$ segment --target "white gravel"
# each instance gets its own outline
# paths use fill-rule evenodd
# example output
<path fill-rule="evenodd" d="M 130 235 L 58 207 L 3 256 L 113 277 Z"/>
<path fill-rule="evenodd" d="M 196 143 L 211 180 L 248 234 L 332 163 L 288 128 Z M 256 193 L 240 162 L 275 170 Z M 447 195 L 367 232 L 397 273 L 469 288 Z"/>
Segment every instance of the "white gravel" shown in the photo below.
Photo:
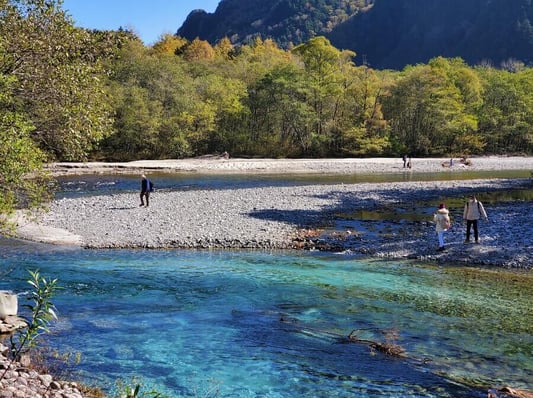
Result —
<path fill-rule="evenodd" d="M 403 168 L 403 161 L 399 158 L 354 158 L 332 159 L 250 159 L 210 157 L 187 159 L 147 160 L 124 162 L 58 163 L 49 164 L 49 169 L 56 174 L 100 173 L 111 172 L 129 172 L 137 170 L 149 171 L 153 170 L 174 172 L 179 171 L 211 173 L 294 173 L 364 173 L 431 172 L 455 172 L 459 173 L 470 170 L 533 170 L 533 157 L 525 157 L 511 156 L 507 157 L 487 156 L 488 157 L 471 158 L 471 166 L 462 165 L 458 158 L 454 159 L 454 166 L 450 168 L 441 166 L 449 164 L 450 158 L 412 158 L 412 168 L 408 170 Z"/>
<path fill-rule="evenodd" d="M 138 192 L 101 196 L 63 199 L 50 203 L 50 211 L 40 217 L 38 224 L 19 222 L 19 235 L 25 238 L 58 243 L 80 244 L 88 248 L 235 248 L 283 249 L 296 248 L 342 251 L 372 256 L 474 264 L 491 264 L 509 267 L 531 268 L 533 256 L 531 232 L 533 228 L 530 201 L 491 203 L 487 208 L 491 222 L 480 226 L 482 245 L 463 245 L 464 229 L 461 225 L 462 203 L 451 210 L 456 225 L 447 234 L 448 250 L 437 254 L 431 211 L 442 200 L 448 198 L 462 198 L 470 192 L 488 192 L 533 188 L 532 178 L 511 180 L 474 180 L 318 185 L 167 192 L 155 192 L 151 195 L 149 208 L 139 207 Z M 232 170 L 256 172 L 260 164 L 275 173 L 282 164 L 285 172 L 298 172 L 302 166 L 309 172 L 352 172 L 352 168 L 382 172 L 390 169 L 405 173 L 399 159 L 282 160 L 209 160 L 133 162 L 144 171 L 150 166 L 174 169 L 175 164 L 204 164 L 203 172 L 210 167 L 220 172 L 223 167 L 232 164 Z M 533 158 L 491 158 L 475 158 L 473 168 L 479 170 L 533 169 Z M 383 212 L 383 208 L 416 213 L 416 218 L 381 220 L 364 220 L 354 214 L 361 210 Z M 426 172 L 445 159 L 414 159 L 414 169 Z M 92 171 L 103 169 L 101 163 L 83 166 Z M 328 229 L 333 220 L 345 219 L 333 229 Z"/>

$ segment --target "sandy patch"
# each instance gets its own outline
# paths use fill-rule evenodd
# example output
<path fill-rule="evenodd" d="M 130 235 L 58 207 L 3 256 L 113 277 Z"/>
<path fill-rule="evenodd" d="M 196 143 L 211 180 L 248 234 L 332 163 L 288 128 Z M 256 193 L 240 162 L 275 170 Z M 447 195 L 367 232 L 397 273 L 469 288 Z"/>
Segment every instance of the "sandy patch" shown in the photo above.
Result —
<path fill-rule="evenodd" d="M 317 159 L 225 159 L 217 157 L 185 159 L 151 160 L 144 160 L 129 162 L 123 162 L 53 163 L 48 166 L 54 175 L 67 174 L 125 172 L 140 172 L 146 170 L 153 170 L 175 172 L 232 173 L 335 173 L 349 174 L 360 173 L 451 172 L 462 172 L 470 170 L 486 171 L 495 170 L 533 170 L 533 157 L 502 157 L 492 156 L 471 159 L 472 163 L 469 167 L 460 163 L 458 159 L 454 159 L 453 166 L 449 167 L 450 158 L 412 158 L 412 169 L 404 168 L 402 158 L 379 158 Z"/>

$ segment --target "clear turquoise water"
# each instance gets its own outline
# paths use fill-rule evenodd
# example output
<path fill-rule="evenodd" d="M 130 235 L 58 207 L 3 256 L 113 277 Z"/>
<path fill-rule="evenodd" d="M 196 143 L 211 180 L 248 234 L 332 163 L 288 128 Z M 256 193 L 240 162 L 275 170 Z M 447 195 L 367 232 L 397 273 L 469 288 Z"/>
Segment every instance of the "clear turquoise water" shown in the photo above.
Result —
<path fill-rule="evenodd" d="M 246 397 L 484 397 L 488 386 L 510 385 L 519 388 L 530 388 L 533 371 L 533 313 L 532 276 L 527 273 L 448 266 L 422 265 L 396 261 L 366 261 L 345 255 L 285 252 L 80 250 L 0 240 L 0 289 L 10 289 L 22 294 L 27 288 L 28 269 L 39 269 L 43 276 L 59 279 L 62 288 L 54 300 L 60 318 L 47 338 L 49 343 L 63 352 L 80 352 L 83 360 L 76 368 L 78 378 L 112 391 L 116 378 L 129 382 L 135 375 L 147 386 L 156 388 L 171 397 L 194 396 Z M 365 343 L 347 343 L 344 338 L 354 329 L 361 338 L 384 342 L 392 330 L 397 336 L 392 342 L 406 349 L 408 358 L 394 358 L 373 350 Z"/>

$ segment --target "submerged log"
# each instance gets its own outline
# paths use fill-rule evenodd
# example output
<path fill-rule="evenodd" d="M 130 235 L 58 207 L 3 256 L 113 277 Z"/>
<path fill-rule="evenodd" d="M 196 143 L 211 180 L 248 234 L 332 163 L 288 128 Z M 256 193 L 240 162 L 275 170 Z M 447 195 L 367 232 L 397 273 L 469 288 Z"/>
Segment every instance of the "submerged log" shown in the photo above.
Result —
<path fill-rule="evenodd" d="M 386 354 L 386 355 L 398 357 L 407 357 L 405 349 L 399 345 L 394 343 L 390 341 L 384 342 L 375 341 L 366 339 L 361 339 L 355 334 L 356 330 L 353 330 L 347 337 L 348 341 L 358 343 L 362 343 L 366 344 L 371 347 L 371 348 Z"/>

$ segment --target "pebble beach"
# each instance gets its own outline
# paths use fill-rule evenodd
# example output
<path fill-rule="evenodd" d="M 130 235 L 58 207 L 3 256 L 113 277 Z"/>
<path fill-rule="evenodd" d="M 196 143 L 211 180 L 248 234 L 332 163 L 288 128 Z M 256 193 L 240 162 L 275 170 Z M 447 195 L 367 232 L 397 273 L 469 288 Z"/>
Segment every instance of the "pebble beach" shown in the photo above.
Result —
<path fill-rule="evenodd" d="M 499 199 L 497 195 L 513 191 L 527 192 L 533 188 L 533 178 L 464 180 L 458 177 L 464 171 L 533 170 L 533 157 L 485 157 L 473 159 L 472 165 L 467 167 L 455 161 L 452 169 L 443 166 L 450 159 L 413 159 L 413 169 L 403 169 L 401 159 L 378 158 L 370 159 L 308 159 L 288 160 L 266 159 L 225 159 L 215 158 L 184 160 L 144 161 L 125 163 L 55 164 L 50 167 L 55 174 L 127 172 L 149 173 L 155 171 L 225 173 L 390 173 L 455 172 L 459 179 L 432 181 L 410 181 L 387 183 L 368 183 L 180 191 L 156 191 L 151 196 L 149 207 L 140 207 L 138 192 L 63 199 L 50 203 L 49 210 L 30 223 L 19 219 L 18 235 L 24 238 L 53 243 L 74 244 L 93 249 L 116 248 L 259 249 L 291 249 L 324 250 L 384 258 L 398 258 L 447 263 L 456 263 L 530 269 L 533 264 L 532 217 L 528 216 L 531 211 L 531 195 L 519 200 Z M 481 245 L 465 245 L 462 218 L 464 199 L 471 193 L 480 194 L 489 215 L 489 222 L 480 221 Z M 454 226 L 446 233 L 447 250 L 438 253 L 432 215 L 439 203 L 447 200 Z"/>

